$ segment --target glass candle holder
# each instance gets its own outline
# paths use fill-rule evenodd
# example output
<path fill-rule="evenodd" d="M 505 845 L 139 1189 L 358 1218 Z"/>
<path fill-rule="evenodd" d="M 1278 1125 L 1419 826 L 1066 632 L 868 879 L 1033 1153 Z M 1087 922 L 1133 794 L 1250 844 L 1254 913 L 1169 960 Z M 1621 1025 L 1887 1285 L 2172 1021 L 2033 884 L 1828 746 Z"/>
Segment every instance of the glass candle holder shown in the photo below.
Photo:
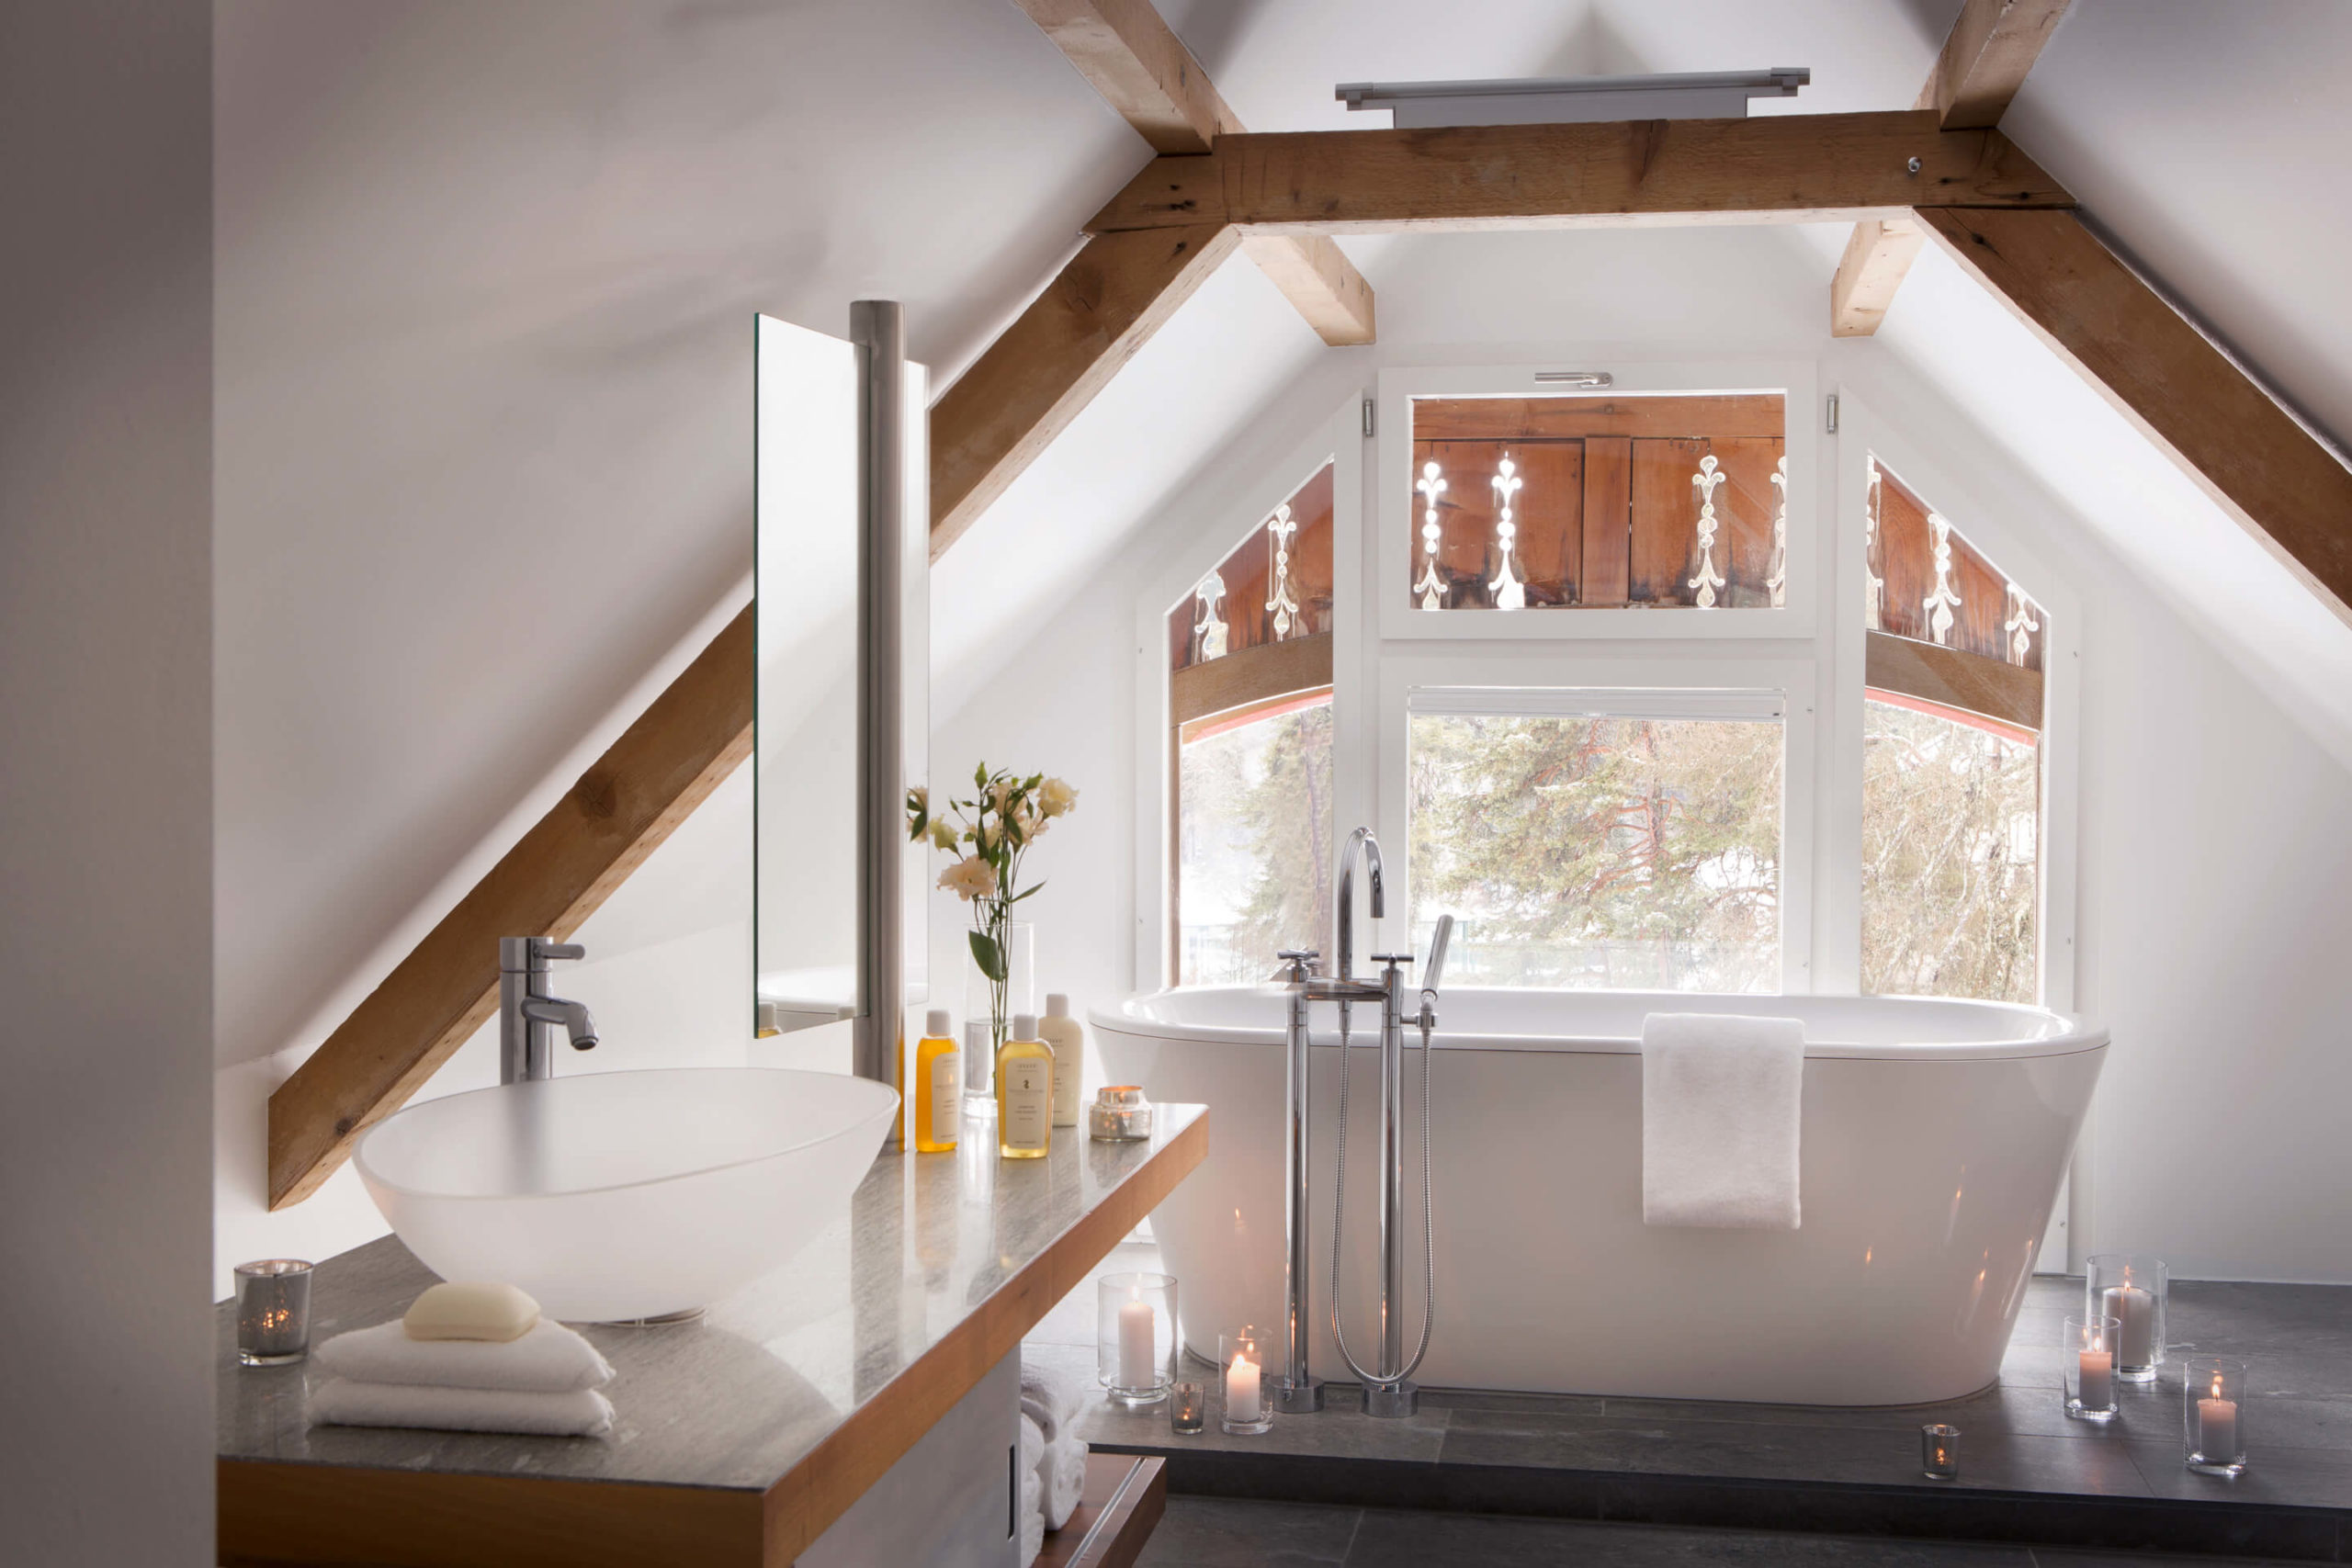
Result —
<path fill-rule="evenodd" d="M 2224 1358 L 2197 1357 L 2184 1362 L 2184 1431 L 2187 1468 L 2199 1473 L 2234 1478 L 2245 1469 L 2245 1363 Z"/>
<path fill-rule="evenodd" d="M 1155 1109 L 1148 1100 L 1139 1086 L 1107 1086 L 1099 1089 L 1096 1100 L 1089 1109 L 1089 1130 L 1091 1140 L 1105 1142 L 1144 1141 L 1152 1137 L 1156 1120 Z"/>
<path fill-rule="evenodd" d="M 1204 1385 L 1197 1382 L 1179 1381 L 1172 1384 L 1170 1394 L 1170 1414 L 1171 1431 L 1177 1435 L 1200 1435 L 1205 1428 L 1206 1397 Z"/>
<path fill-rule="evenodd" d="M 1264 1359 L 1261 1337 L 1254 1326 L 1245 1325 L 1239 1332 L 1220 1335 L 1220 1362 L 1224 1401 L 1221 1427 L 1226 1433 L 1238 1435 L 1261 1434 L 1272 1428 L 1272 1408 L 1263 1377 Z"/>
<path fill-rule="evenodd" d="M 1133 1408 L 1153 1404 L 1165 1397 L 1172 1379 L 1177 1343 L 1177 1280 L 1161 1273 L 1122 1272 L 1103 1275 L 1098 1281 L 1098 1378 L 1114 1403 Z"/>
<path fill-rule="evenodd" d="M 1921 1427 L 1922 1472 L 1928 1479 L 1946 1481 L 1958 1477 L 1960 1428 L 1949 1425 L 1930 1424 Z"/>
<path fill-rule="evenodd" d="M 301 1259 L 270 1259 L 238 1264 L 234 1269 L 237 1291 L 237 1341 L 240 1363 L 258 1367 L 279 1366 L 300 1361 L 306 1358 L 310 1327 L 310 1292 L 312 1264 Z"/>
<path fill-rule="evenodd" d="M 2120 1324 L 2114 1316 L 2102 1316 L 2092 1319 L 2065 1318 L 2060 1350 L 2064 1407 L 2068 1417 L 2100 1422 L 2109 1421 L 2116 1413 L 2114 1350 Z"/>
<path fill-rule="evenodd" d="M 2143 1254 L 2101 1253 L 2087 1259 L 2083 1320 L 2112 1316 L 2120 1325 L 2113 1344 L 2116 1377 L 2123 1382 L 2143 1383 L 2154 1382 L 2165 1358 L 2168 1270 L 2162 1260 Z"/>

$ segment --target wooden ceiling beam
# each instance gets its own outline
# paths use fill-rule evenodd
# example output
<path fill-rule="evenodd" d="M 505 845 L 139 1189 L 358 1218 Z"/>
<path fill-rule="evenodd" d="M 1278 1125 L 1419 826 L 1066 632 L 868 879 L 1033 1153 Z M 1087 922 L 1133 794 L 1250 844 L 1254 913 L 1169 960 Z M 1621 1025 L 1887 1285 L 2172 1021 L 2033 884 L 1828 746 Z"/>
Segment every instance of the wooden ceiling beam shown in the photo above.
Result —
<path fill-rule="evenodd" d="M 1194 57 L 1148 0 L 1014 0 L 1102 97 L 1160 154 L 1205 153 L 1219 137 L 1238 132 L 1244 128 Z M 1328 345 L 1347 346 L 1374 342 L 1375 325 L 1372 288 L 1332 240 L 1319 235 L 1266 236 L 1247 245 L 1248 253 Z"/>
<path fill-rule="evenodd" d="M 1944 130 L 1989 129 L 1997 124 L 2066 10 L 2070 0 L 1966 0 L 1914 106 L 1935 115 Z M 1832 282 L 1832 335 L 1872 335 L 1921 247 L 1922 237 L 1895 225 L 1865 221 L 1857 224 Z"/>
<path fill-rule="evenodd" d="M 2072 207 L 2073 197 L 1996 130 L 1943 131 L 1928 110 L 1863 114 L 1233 135 L 1220 138 L 1209 154 L 1161 156 L 1090 220 L 1092 234 L 1223 221 L 1257 232 L 1364 232 L 1660 223 L 1790 221 L 1897 217 L 1919 206 Z"/>
<path fill-rule="evenodd" d="M 2342 618 L 2352 624 L 2352 470 L 2104 244 L 2070 211 L 1920 210 L 1923 230 L 2011 310 Z"/>

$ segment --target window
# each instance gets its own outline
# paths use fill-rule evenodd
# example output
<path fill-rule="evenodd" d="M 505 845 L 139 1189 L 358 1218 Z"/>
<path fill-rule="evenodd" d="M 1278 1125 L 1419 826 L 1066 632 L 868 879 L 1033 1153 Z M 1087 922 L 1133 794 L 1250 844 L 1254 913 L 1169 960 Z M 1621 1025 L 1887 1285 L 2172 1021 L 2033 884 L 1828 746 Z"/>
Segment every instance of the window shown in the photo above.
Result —
<path fill-rule="evenodd" d="M 1238 544 L 1167 617 L 1171 719 L 1175 728 L 1170 894 L 1170 972 L 1181 985 L 1243 984 L 1271 974 L 1278 949 L 1317 945 L 1327 907 L 1332 838 L 1331 652 L 1333 469 L 1328 463 Z"/>
<path fill-rule="evenodd" d="M 1786 603 L 1787 559 L 1784 398 L 1779 393 L 1590 398 L 1423 397 L 1412 400 L 1411 481 L 1414 492 L 1410 596 L 1416 611 L 1647 606 L 1770 607 Z"/>
<path fill-rule="evenodd" d="M 1417 692 L 1409 704 L 1409 816 L 1414 931 L 1423 951 L 1441 912 L 1458 920 L 1449 974 L 1460 983 L 1496 986 L 1770 992 L 1779 990 L 1783 729 L 1779 696 L 1749 693 Z"/>
<path fill-rule="evenodd" d="M 1894 475 L 1872 459 L 1866 525 L 1865 681 L 1860 987 L 1865 993 L 1947 995 L 2030 1002 L 2040 998 L 2041 734 L 2043 722 L 2042 652 L 2047 614 Z"/>

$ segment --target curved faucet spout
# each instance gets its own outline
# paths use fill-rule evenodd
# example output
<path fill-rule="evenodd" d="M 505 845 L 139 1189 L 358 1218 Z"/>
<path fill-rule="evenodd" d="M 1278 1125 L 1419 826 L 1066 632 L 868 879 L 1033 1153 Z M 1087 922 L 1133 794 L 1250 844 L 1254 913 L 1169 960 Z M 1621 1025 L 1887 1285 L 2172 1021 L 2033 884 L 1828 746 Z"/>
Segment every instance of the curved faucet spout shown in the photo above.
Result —
<path fill-rule="evenodd" d="M 1385 918 L 1385 893 L 1383 863 L 1379 843 L 1368 827 L 1357 827 L 1340 851 L 1334 893 L 1334 920 L 1337 963 L 1334 976 L 1342 981 L 1352 979 L 1354 868 L 1361 852 L 1368 881 L 1369 913 L 1376 919 Z"/>

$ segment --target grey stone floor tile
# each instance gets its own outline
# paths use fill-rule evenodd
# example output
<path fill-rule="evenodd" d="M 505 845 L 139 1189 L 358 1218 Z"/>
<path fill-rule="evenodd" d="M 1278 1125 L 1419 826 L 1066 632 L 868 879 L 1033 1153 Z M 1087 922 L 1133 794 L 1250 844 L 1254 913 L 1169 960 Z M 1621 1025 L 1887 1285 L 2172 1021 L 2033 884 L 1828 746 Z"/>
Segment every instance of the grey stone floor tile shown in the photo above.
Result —
<path fill-rule="evenodd" d="M 2167 1307 L 2167 1340 L 2175 1344 L 2191 1344 L 2218 1353 L 2270 1351 L 2294 1356 L 2352 1356 L 2352 1286 L 2262 1284 L 2220 1281 L 2177 1280 L 2171 1285 Z"/>
<path fill-rule="evenodd" d="M 2280 1560 L 2207 1555 L 2190 1555 L 2037 1547 L 2032 1549 L 2035 1568 L 2287 1568 Z"/>
<path fill-rule="evenodd" d="M 1877 1483 L 1907 1483 L 1917 1480 L 1917 1432 L 1729 1422 L 1529 1416 L 1509 1412 L 1458 1412 L 1444 1438 L 1443 1462 L 1620 1472 Z"/>
<path fill-rule="evenodd" d="M 1298 1568 L 1345 1563 L 1357 1531 L 1361 1510 L 1308 1504 L 1244 1501 L 1178 1495 L 1169 1497 L 1165 1513 L 1137 1561 L 1137 1568 Z"/>
<path fill-rule="evenodd" d="M 1973 1442 L 1963 1430 L 1958 1489 L 2145 1498 L 2153 1492 L 2127 1443 L 2024 1435 L 1979 1434 Z"/>
<path fill-rule="evenodd" d="M 1750 1568 L 1799 1568 L 1809 1563 L 1849 1568 L 2033 1568 L 2030 1552 L 2018 1547 L 1724 1530 L 1710 1530 L 1452 1514 L 1418 1514 L 1366 1509 L 1346 1568 L 1547 1568 L 1563 1563 L 1583 1568 L 1679 1568 L 1682 1565 L 1729 1564 Z"/>
<path fill-rule="evenodd" d="M 2251 1424 L 2246 1471 L 2235 1479 L 2209 1476 L 2188 1471 L 2184 1462 L 2184 1445 L 2177 1434 L 2161 1441 L 2134 1441 L 2126 1449 L 2155 1497 L 2341 1508 L 2352 1507 L 2352 1455 L 2342 1450 L 2264 1448 L 2253 1439 Z"/>

